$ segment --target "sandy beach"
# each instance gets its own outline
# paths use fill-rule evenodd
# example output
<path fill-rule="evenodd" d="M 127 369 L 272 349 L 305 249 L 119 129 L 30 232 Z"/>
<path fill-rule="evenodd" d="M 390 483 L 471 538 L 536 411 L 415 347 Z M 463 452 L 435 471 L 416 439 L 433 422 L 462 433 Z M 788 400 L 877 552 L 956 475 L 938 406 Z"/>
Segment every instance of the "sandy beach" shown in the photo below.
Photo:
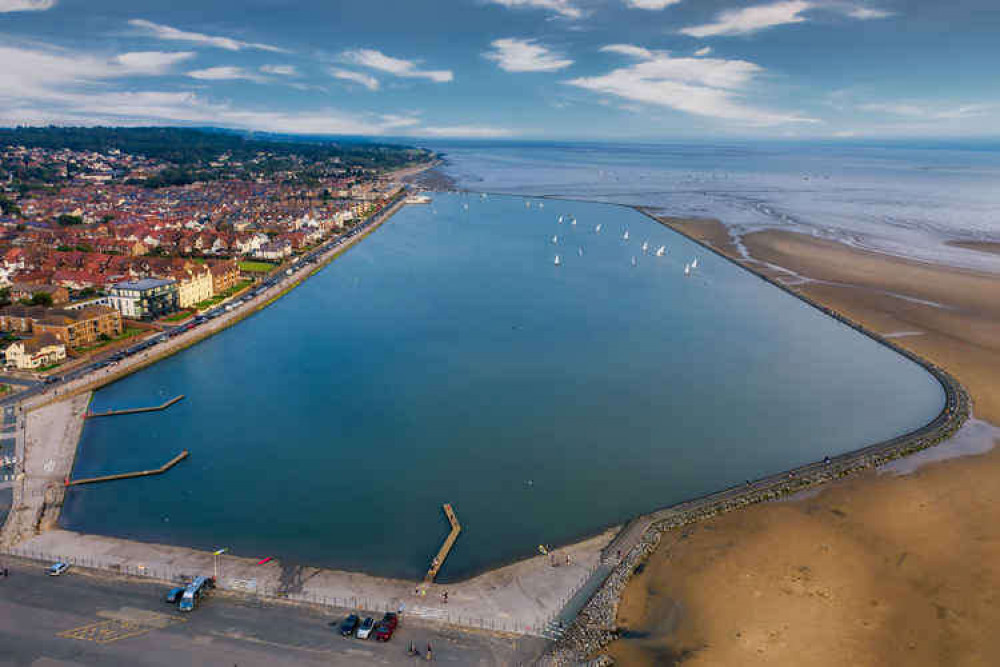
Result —
<path fill-rule="evenodd" d="M 619 607 L 618 622 L 626 635 L 609 648 L 619 664 L 767 665 L 986 665 L 1000 661 L 1000 639 L 992 629 L 1000 620 L 1000 610 L 993 598 L 1000 576 L 991 566 L 1000 556 L 999 451 L 992 452 L 928 464 L 907 475 L 872 472 L 829 485 L 789 501 L 758 505 L 667 535 L 642 572 L 632 579 Z M 741 240 L 751 259 L 744 259 L 720 222 L 664 220 L 678 230 L 844 314 L 951 371 L 971 392 L 976 418 L 1000 425 L 1000 276 L 933 265 L 877 254 L 798 234 L 779 231 L 754 232 Z M 976 423 L 980 439 L 998 439 L 992 426 Z"/>

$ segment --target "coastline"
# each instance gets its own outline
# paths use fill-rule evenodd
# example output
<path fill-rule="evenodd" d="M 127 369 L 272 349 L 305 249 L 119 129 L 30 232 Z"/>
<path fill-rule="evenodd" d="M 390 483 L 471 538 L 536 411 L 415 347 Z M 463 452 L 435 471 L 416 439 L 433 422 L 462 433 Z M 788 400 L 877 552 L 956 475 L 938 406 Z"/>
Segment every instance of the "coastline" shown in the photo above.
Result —
<path fill-rule="evenodd" d="M 998 615 L 979 592 L 997 583 L 997 578 L 976 565 L 998 556 L 991 490 L 1000 471 L 1000 453 L 995 451 L 930 463 L 904 476 L 868 472 L 829 484 L 779 503 L 766 503 L 670 533 L 644 557 L 645 570 L 629 581 L 608 627 L 616 626 L 625 636 L 610 646 L 610 656 L 624 664 L 659 664 L 683 660 L 692 664 L 940 664 L 942 654 L 950 665 L 1000 655 L 1000 647 L 987 633 Z M 996 385 L 1000 363 L 1000 304 L 989 303 L 1000 287 L 1000 276 L 885 256 L 786 231 L 753 232 L 735 242 L 721 222 L 664 219 L 663 223 L 785 289 L 841 313 L 897 346 L 944 368 L 962 383 L 975 401 L 977 417 L 1000 424 Z M 1000 432 L 981 422 L 972 423 L 985 428 L 987 441 Z"/>
<path fill-rule="evenodd" d="M 580 584 L 580 580 L 589 581 L 596 565 L 607 560 L 619 545 L 627 552 L 635 543 L 640 553 L 650 547 L 644 540 L 644 532 L 650 522 L 674 522 L 679 525 L 702 520 L 707 516 L 725 510 L 792 492 L 829 479 L 832 470 L 836 475 L 847 474 L 859 468 L 868 468 L 885 459 L 876 457 L 887 453 L 866 450 L 836 458 L 836 466 L 832 468 L 809 466 L 799 470 L 791 482 L 787 481 L 785 472 L 757 482 L 749 489 L 742 487 L 726 490 L 695 501 L 678 505 L 638 518 L 626 526 L 612 544 L 608 544 L 615 532 L 606 530 L 595 538 L 567 546 L 560 550 L 574 550 L 586 543 L 586 549 L 580 552 L 583 561 L 590 564 L 589 568 L 574 568 L 572 581 L 564 581 L 559 589 L 543 601 L 530 602 L 527 607 L 537 614 L 529 623 L 523 623 L 523 618 L 515 617 L 510 609 L 497 607 L 497 603 L 484 594 L 482 588 L 476 589 L 486 607 L 474 607 L 469 609 L 496 610 L 500 615 L 500 626 L 495 619 L 490 629 L 500 629 L 511 632 L 526 632 L 536 634 L 544 631 L 544 619 L 558 612 Z M 37 552 L 63 554 L 87 564 L 91 549 L 98 543 L 104 545 L 99 549 L 105 555 L 114 552 L 131 551 L 138 548 L 139 543 L 75 534 L 68 531 L 54 531 L 24 546 L 30 552 Z M 538 573 L 548 573 L 550 569 L 545 561 L 536 557 L 494 570 L 465 581 L 435 588 L 449 590 L 451 600 L 452 591 L 479 581 L 485 581 L 489 578 L 498 579 L 501 583 L 488 586 L 491 596 L 495 596 L 497 590 L 502 588 L 506 596 L 513 586 L 522 590 L 531 587 L 524 585 L 530 580 L 535 585 L 545 577 L 538 578 Z M 332 584 L 320 589 L 303 589 L 293 592 L 301 601 L 315 601 L 319 598 L 339 600 L 359 599 L 362 588 L 343 588 L 338 584 Z M 241 313 L 242 316 L 226 322 L 225 326 L 229 326 L 274 301 L 319 268 L 308 266 L 291 278 L 290 283 L 273 296 L 261 295 L 262 302 L 252 304 L 253 308 Z M 211 563 L 210 555 L 192 550 L 154 545 L 144 545 L 150 549 L 135 558 L 142 558 L 144 563 L 156 563 L 155 555 L 158 550 L 185 552 L 183 563 Z M 343 577 L 356 583 L 365 581 L 373 585 L 379 579 L 355 573 L 323 571 L 324 576 L 329 575 Z M 101 383 L 106 384 L 156 361 L 166 354 L 146 360 Z M 456 624 L 477 627 L 486 627 L 482 622 L 483 616 L 473 617 L 467 609 L 464 624 L 460 615 Z M 312 568 L 293 568 L 274 563 L 281 570 L 294 569 L 298 574 L 294 575 L 301 580 L 301 572 L 309 572 L 310 579 L 322 571 Z M 525 580 L 519 581 L 510 575 L 511 568 L 533 568 L 534 576 L 525 571 Z M 107 569 L 122 568 L 122 561 L 113 559 L 102 563 L 94 561 L 93 566 Z M 428 617 L 455 623 L 455 619 L 443 619 L 439 616 L 444 610 L 429 607 Z M 897 448 L 889 453 L 890 458 L 910 450 Z M 175 350 L 167 351 L 172 354 L 196 342 L 200 337 Z M 400 590 L 411 588 L 412 582 L 395 581 L 403 585 Z M 376 225 L 352 241 L 352 244 L 372 231 Z M 384 599 L 403 599 L 398 596 L 382 596 L 384 604 Z M 356 594 L 346 595 L 335 592 L 345 590 Z M 344 247 L 323 263 L 331 261 Z M 448 607 L 449 613 L 458 608 L 453 605 Z M 270 587 L 271 593 L 277 592 L 279 587 Z M 90 387 L 81 387 L 76 391 L 87 391 Z M 509 629 L 523 624 L 525 629 Z M 147 569 L 154 570 L 153 566 L 146 564 Z M 510 619 L 517 619 L 515 624 L 509 623 Z M 370 590 L 379 590 L 377 584 Z M 331 594 L 322 594 L 316 591 L 324 591 Z M 897 445 L 906 445 L 903 440 Z M 375 597 L 365 596 L 371 601 Z M 474 624 L 477 617 L 480 624 Z M 959 415 L 960 411 L 956 410 L 954 414 Z M 144 576 L 153 576 L 151 572 Z"/>

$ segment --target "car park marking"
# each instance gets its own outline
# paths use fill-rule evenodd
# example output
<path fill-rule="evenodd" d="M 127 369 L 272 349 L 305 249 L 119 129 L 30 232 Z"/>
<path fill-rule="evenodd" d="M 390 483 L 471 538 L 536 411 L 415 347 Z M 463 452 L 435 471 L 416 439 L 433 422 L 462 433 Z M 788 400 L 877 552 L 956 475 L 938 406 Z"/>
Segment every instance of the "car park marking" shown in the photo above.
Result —
<path fill-rule="evenodd" d="M 156 629 L 161 629 L 173 624 L 186 622 L 186 619 L 159 614 L 150 613 L 145 617 L 131 619 L 116 614 L 111 618 L 71 629 L 57 634 L 58 637 L 105 644 L 145 634 Z"/>

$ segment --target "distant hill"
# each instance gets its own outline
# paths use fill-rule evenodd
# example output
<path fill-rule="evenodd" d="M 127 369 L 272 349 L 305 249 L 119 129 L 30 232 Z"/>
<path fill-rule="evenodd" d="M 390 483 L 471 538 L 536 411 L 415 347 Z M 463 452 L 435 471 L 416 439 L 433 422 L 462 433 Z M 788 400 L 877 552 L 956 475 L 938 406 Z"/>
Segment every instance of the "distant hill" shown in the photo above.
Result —
<path fill-rule="evenodd" d="M 307 162 L 323 162 L 337 159 L 348 167 L 391 169 L 432 157 L 429 151 L 408 146 L 374 143 L 358 139 L 341 140 L 315 139 L 306 137 L 291 139 L 254 138 L 239 133 L 211 128 L 149 127 L 48 127 L 0 128 L 0 145 L 18 145 L 40 148 L 106 152 L 115 149 L 131 154 L 167 161 L 184 168 L 206 164 L 224 154 L 229 154 L 234 161 L 246 161 L 263 152 L 279 158 L 298 157 Z"/>

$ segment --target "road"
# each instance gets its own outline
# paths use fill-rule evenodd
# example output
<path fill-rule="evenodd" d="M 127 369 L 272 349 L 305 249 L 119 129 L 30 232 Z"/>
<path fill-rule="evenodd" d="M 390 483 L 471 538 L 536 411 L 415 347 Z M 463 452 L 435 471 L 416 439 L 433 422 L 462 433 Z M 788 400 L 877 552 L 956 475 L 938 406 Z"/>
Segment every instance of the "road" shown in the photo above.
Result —
<path fill-rule="evenodd" d="M 405 653 L 411 640 L 423 651 L 430 641 L 436 662 L 454 665 L 530 665 L 545 648 L 545 641 L 533 638 L 509 638 L 426 625 L 404 617 L 397 633 L 389 643 L 341 638 L 330 624 L 344 618 L 296 606 L 263 603 L 213 592 L 193 613 L 183 614 L 161 600 L 166 587 L 72 570 L 61 577 L 48 577 L 39 563 L 8 558 L 2 562 L 12 571 L 8 578 L 0 578 L 0 665 L 127 665 L 132 666 L 237 665 L 241 667 L 283 665 L 410 665 L 416 660 Z"/>

